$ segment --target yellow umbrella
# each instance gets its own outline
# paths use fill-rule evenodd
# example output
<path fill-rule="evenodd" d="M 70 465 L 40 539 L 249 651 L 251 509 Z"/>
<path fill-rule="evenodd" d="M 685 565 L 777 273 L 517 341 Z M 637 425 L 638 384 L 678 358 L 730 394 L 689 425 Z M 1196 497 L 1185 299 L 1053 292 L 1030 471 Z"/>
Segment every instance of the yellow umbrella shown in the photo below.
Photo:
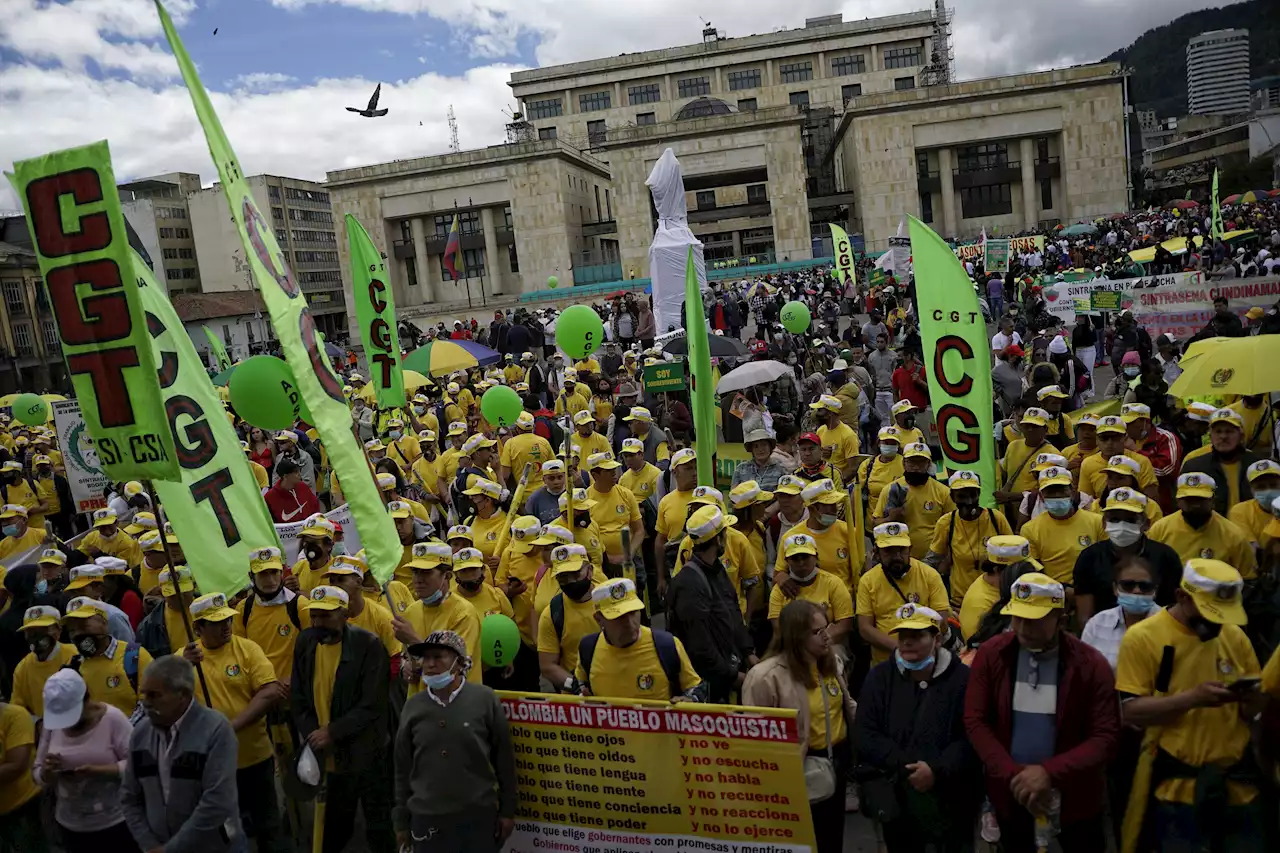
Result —
<path fill-rule="evenodd" d="M 1 396 L 0 397 L 0 407 L 7 406 L 11 406 L 12 402 L 21 394 L 18 393 L 13 393 Z"/>
<path fill-rule="evenodd" d="M 405 392 L 410 393 L 420 387 L 433 383 L 425 375 L 413 370 L 402 370 Z M 370 382 L 361 387 L 357 393 L 358 396 L 367 401 L 372 401 L 375 396 L 374 385 Z"/>
<path fill-rule="evenodd" d="M 42 399 L 49 403 L 65 401 L 68 399 L 65 396 L 57 394 L 44 394 L 40 395 Z"/>
<path fill-rule="evenodd" d="M 1189 397 L 1199 395 L 1255 395 L 1280 390 L 1280 373 L 1275 373 L 1275 365 L 1280 362 L 1280 336 L 1260 335 L 1240 338 L 1215 338 L 1199 341 L 1191 345 L 1178 364 L 1184 370 L 1168 391 L 1175 397 Z"/>

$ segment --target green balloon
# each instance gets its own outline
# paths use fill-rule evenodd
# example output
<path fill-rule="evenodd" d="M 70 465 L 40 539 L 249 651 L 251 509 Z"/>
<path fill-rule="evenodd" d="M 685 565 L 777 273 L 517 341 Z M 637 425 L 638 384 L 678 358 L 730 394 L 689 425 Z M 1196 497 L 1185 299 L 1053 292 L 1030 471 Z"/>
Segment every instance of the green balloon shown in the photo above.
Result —
<path fill-rule="evenodd" d="M 301 414 L 301 396 L 293 374 L 286 362 L 278 358 L 259 354 L 250 358 L 238 365 L 229 382 L 230 401 L 240 417 L 250 424 L 265 430 L 283 430 L 291 427 Z"/>
<path fill-rule="evenodd" d="M 25 425 L 36 426 L 47 423 L 49 415 L 49 405 L 43 398 L 33 393 L 24 393 L 15 398 L 10 406 L 14 418 Z"/>
<path fill-rule="evenodd" d="M 555 333 L 557 345 L 572 359 L 583 359 L 598 349 L 603 342 L 604 336 L 603 324 L 596 312 L 586 305 L 573 305 L 562 312 L 558 319 Z"/>
<path fill-rule="evenodd" d="M 807 305 L 800 301 L 793 301 L 785 304 L 780 314 L 780 319 L 785 329 L 794 334 L 801 334 L 809 328 L 811 321 L 811 314 Z"/>
<path fill-rule="evenodd" d="M 491 667 L 505 667 L 513 662 L 521 644 L 521 639 L 518 627 L 512 619 L 504 614 L 494 613 L 485 617 L 482 623 L 481 650 L 484 664 Z"/>
<path fill-rule="evenodd" d="M 549 277 L 547 282 L 549 288 L 553 289 L 557 288 L 558 284 L 558 278 L 554 275 Z"/>
<path fill-rule="evenodd" d="M 492 425 L 499 427 L 509 427 L 513 425 L 523 410 L 523 402 L 518 394 L 510 387 L 503 385 L 499 385 L 490 388 L 483 393 L 481 400 L 481 411 L 486 421 Z"/>

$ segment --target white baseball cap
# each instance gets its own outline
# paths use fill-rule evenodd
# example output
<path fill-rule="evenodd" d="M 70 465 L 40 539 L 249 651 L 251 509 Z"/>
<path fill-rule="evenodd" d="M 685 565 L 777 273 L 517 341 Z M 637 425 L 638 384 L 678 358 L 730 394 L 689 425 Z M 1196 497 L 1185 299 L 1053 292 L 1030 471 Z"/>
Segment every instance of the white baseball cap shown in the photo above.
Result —
<path fill-rule="evenodd" d="M 83 714 L 84 700 L 87 690 L 86 683 L 77 671 L 70 669 L 60 669 L 48 677 L 43 688 L 44 713 L 43 720 L 44 728 L 50 730 L 63 730 L 78 724 Z"/>

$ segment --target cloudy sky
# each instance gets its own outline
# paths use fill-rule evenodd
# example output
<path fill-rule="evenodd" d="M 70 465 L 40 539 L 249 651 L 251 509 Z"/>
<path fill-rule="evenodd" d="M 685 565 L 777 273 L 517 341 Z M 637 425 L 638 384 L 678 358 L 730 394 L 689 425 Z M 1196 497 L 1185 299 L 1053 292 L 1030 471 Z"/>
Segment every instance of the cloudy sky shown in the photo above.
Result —
<path fill-rule="evenodd" d="M 842 12 L 847 21 L 929 7 L 929 0 L 841 2 L 837 0 L 718 0 L 691 5 L 685 0 L 621 3 L 608 0 L 168 0 L 168 5 L 247 174 L 266 172 L 322 180 L 327 170 L 444 152 L 448 144 L 447 108 L 454 106 L 463 148 L 499 142 L 513 101 L 506 83 L 512 70 L 698 42 L 704 16 L 730 37 L 803 26 L 805 17 Z M 13 161 L 107 137 L 119 180 L 172 171 L 199 172 L 207 186 L 216 176 L 185 89 L 162 36 L 151 0 L 4 0 L 0 24 L 0 168 L 8 170 Z M 1204 0 L 1083 0 L 1065 4 L 1057 0 L 952 0 L 958 73 L 969 78 L 1096 60 L 1186 11 L 1218 4 Z M 346 105 L 363 106 L 378 81 L 389 116 L 372 121 L 344 111 Z M 0 211 L 18 207 L 7 181 L 0 181 Z"/>

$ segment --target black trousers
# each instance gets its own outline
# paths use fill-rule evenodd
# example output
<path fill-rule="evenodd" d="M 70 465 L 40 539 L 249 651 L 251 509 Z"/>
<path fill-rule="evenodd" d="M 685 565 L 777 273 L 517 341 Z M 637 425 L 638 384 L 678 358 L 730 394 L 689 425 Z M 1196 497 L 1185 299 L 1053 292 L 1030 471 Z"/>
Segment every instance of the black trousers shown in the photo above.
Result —
<path fill-rule="evenodd" d="M 1104 817 L 1100 814 L 1095 817 L 1062 826 L 1057 841 L 1064 853 L 1097 853 L 1106 849 Z M 1036 853 L 1037 849 L 1034 838 L 1034 820 L 1029 812 L 1019 809 L 1012 819 L 1001 816 L 999 820 L 1002 850 L 1006 853 Z"/>
<path fill-rule="evenodd" d="M 373 756 L 363 771 L 348 774 L 328 772 L 323 853 L 343 853 L 354 832 L 357 808 L 363 807 L 367 846 L 369 853 L 396 853 L 395 840 L 391 822 L 392 788 L 388 757 L 383 749 Z"/>
<path fill-rule="evenodd" d="M 500 848 L 494 837 L 497 820 L 497 808 L 481 808 L 464 812 L 435 816 L 411 815 L 412 853 L 498 853 Z"/>
<path fill-rule="evenodd" d="M 59 826 L 63 847 L 67 853 L 138 853 L 139 847 L 123 821 L 119 824 L 93 832 L 75 832 Z"/>
<path fill-rule="evenodd" d="M 288 853 L 290 846 L 283 831 L 280 807 L 275 786 L 274 759 L 269 759 L 236 771 L 236 782 L 240 808 L 245 818 L 244 825 L 252 828 L 252 835 L 256 838 L 258 853 Z"/>

